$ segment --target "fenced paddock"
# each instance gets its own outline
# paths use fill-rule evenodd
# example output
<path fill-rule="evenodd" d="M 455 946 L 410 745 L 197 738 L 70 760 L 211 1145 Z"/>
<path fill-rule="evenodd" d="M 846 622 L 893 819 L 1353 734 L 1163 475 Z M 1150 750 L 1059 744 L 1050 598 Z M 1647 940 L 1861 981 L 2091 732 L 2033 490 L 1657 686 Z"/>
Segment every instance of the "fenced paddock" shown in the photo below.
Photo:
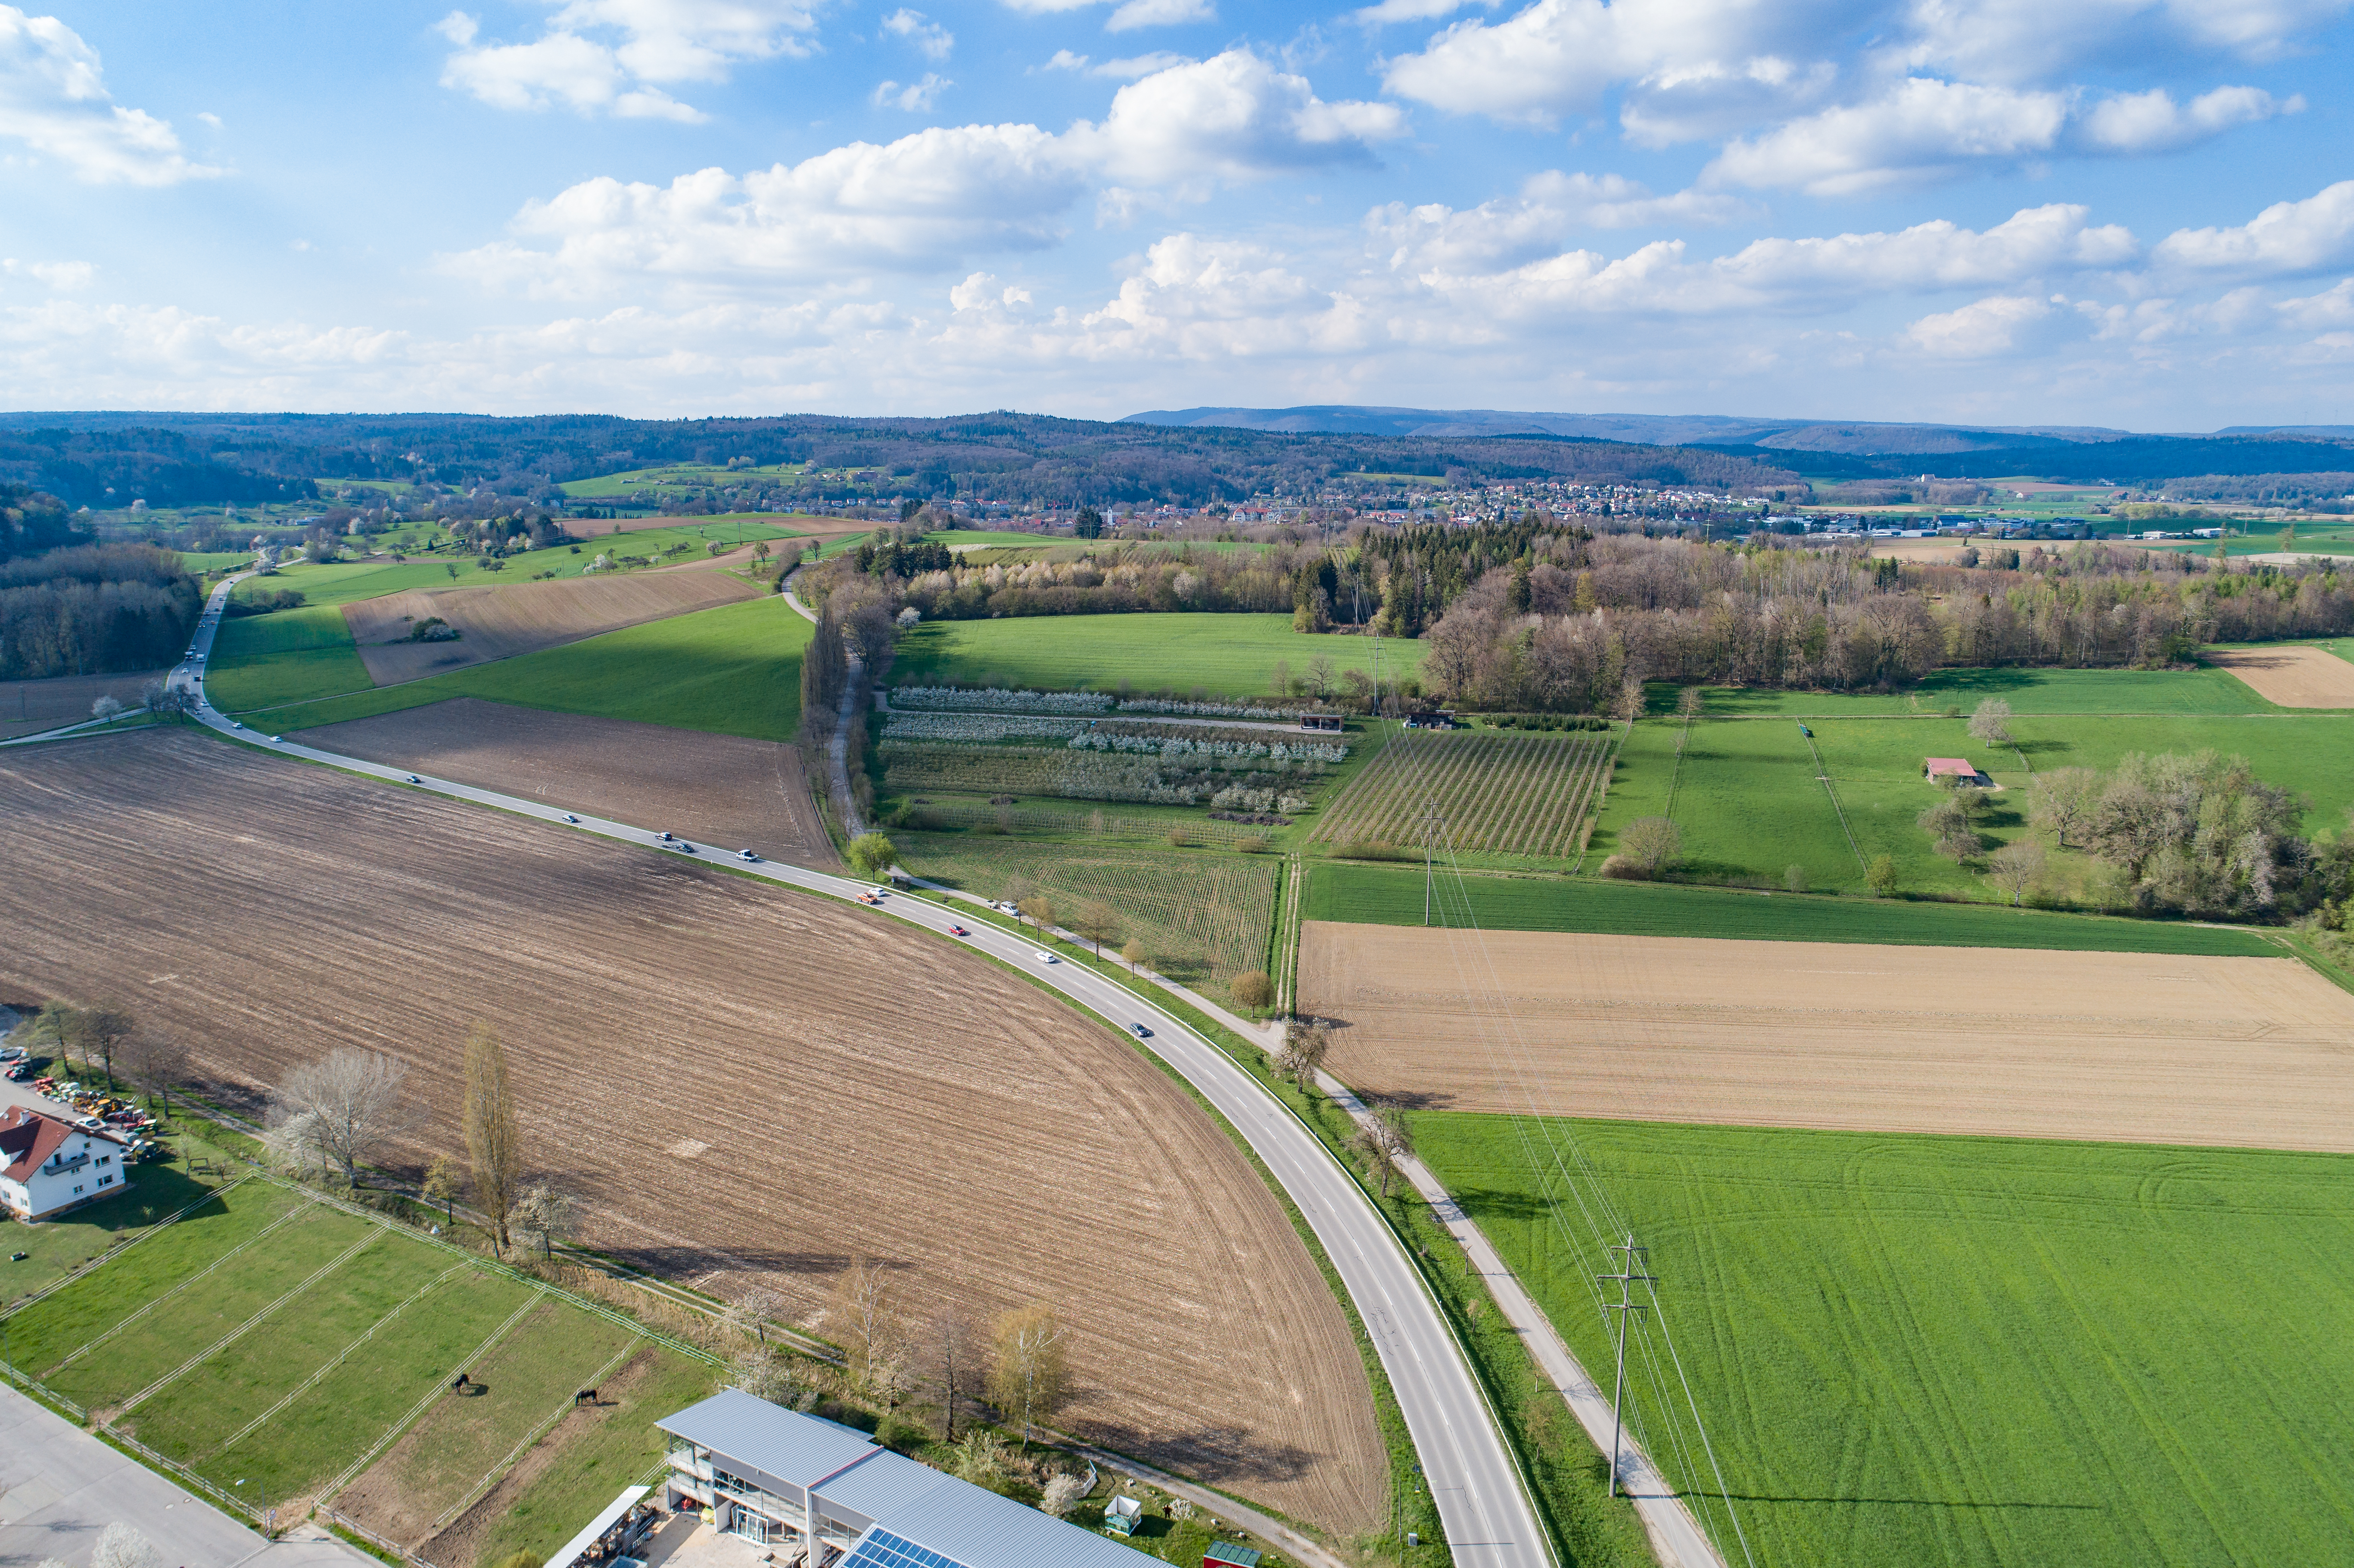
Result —
<path fill-rule="evenodd" d="M 496 1488 L 517 1491 L 583 1424 L 563 1426 L 578 1387 L 598 1386 L 633 1355 L 710 1378 L 699 1352 L 679 1353 L 631 1320 L 495 1263 L 272 1178 L 252 1178 L 220 1191 L 5 1316 L 12 1372 L 200 1489 L 252 1514 L 267 1505 L 281 1524 L 326 1499 L 414 1552 Z M 618 1452 L 595 1465 L 600 1485 L 607 1470 L 642 1468 L 644 1456 Z M 469 1372 L 474 1392 L 460 1396 L 448 1387 L 461 1370 Z"/>
<path fill-rule="evenodd" d="M 1580 828 L 1598 800 L 1606 775 L 1613 736 L 1608 733 L 1536 734 L 1465 731 L 1400 736 L 1367 764 L 1328 810 L 1311 838 L 1331 844 L 1377 841 L 1404 846 L 1420 842 L 1419 820 L 1433 807 L 1445 823 L 1447 839 L 1458 852 L 1545 859 L 1565 858 L 1576 851 Z"/>

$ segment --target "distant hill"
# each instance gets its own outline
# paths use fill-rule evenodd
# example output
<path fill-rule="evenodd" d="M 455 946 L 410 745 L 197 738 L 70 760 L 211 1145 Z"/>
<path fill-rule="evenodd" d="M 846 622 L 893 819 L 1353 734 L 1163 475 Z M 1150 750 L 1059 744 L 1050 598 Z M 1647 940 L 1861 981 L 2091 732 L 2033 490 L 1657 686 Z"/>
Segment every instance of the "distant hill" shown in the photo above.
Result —
<path fill-rule="evenodd" d="M 1215 408 L 1148 411 L 1128 416 L 1123 422 L 1183 427 L 1212 427 L 1302 434 L 1356 434 L 1445 440 L 1542 435 L 1652 445 L 1700 445 L 1862 455 L 1960 452 L 2108 441 L 2130 438 L 2133 432 L 2094 427 L 1976 427 L 1862 421 L 1836 422 L 1728 417 L 1422 409 L 1382 407 L 1310 406 L 1280 409 Z"/>

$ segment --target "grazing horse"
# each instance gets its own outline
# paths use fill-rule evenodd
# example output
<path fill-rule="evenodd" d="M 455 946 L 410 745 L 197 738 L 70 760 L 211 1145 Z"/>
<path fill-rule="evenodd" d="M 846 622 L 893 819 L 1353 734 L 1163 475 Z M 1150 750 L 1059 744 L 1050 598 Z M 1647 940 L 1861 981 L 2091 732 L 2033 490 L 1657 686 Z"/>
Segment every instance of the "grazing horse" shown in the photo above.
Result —
<path fill-rule="evenodd" d="M 594 1405 L 599 1403 L 598 1389 L 590 1388 L 576 1391 L 575 1403 L 576 1407 L 583 1404 Z"/>
<path fill-rule="evenodd" d="M 478 1387 L 482 1385 L 470 1383 L 468 1373 L 461 1372 L 450 1386 L 452 1392 L 464 1393 L 470 1386 Z"/>

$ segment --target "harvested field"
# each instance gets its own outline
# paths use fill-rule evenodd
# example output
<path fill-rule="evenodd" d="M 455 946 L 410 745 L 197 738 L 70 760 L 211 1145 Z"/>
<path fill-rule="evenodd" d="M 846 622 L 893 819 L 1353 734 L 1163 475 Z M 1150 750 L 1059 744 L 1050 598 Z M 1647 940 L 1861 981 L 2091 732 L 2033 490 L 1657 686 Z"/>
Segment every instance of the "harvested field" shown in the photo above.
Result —
<path fill-rule="evenodd" d="M 2210 650 L 2204 656 L 2207 661 L 2228 670 L 2268 701 L 2284 706 L 2307 708 L 2354 708 L 2354 663 L 2317 646 L 2276 646 L 2263 648 Z"/>
<path fill-rule="evenodd" d="M 1303 927 L 1299 985 L 1302 1010 L 1339 1021 L 1330 1066 L 1358 1090 L 1431 1108 L 1770 1127 L 1999 1135 L 2354 1152 L 2354 1000 L 2294 959 L 1494 932 L 1310 923 Z M 1466 1002 L 1467 975 L 1485 1003 Z"/>
<path fill-rule="evenodd" d="M 953 1298 L 979 1319 L 1033 1300 L 1054 1303 L 1073 1329 L 1071 1428 L 1347 1535 L 1383 1520 L 1385 1460 L 1360 1355 L 1341 1309 L 1257 1171 L 1187 1094 L 1129 1043 L 998 967 L 862 909 L 750 885 L 721 871 L 168 730 L 0 756 L 1 995 L 122 996 L 147 1024 L 186 1040 L 217 1093 L 248 1104 L 290 1065 L 345 1044 L 395 1054 L 431 1115 L 404 1157 L 414 1165 L 454 1147 L 461 1054 L 469 1029 L 486 1021 L 504 1039 L 535 1166 L 573 1184 L 588 1201 L 585 1240 L 647 1267 L 726 1293 L 767 1286 L 810 1322 L 843 1266 L 862 1254 L 899 1269 L 914 1310 Z"/>
<path fill-rule="evenodd" d="M 702 733 L 631 721 L 550 712 L 471 698 L 454 698 L 427 706 L 306 730 L 305 743 L 361 758 L 537 800 L 588 814 L 682 832 L 697 840 L 749 847 L 771 858 L 823 869 L 838 868 L 840 861 L 816 814 L 798 749 L 779 743 Z"/>
<path fill-rule="evenodd" d="M 103 695 L 112 695 L 127 706 L 137 706 L 143 684 L 164 677 L 165 670 L 125 673 L 62 677 L 0 683 L 0 740 L 90 719 L 92 704 Z"/>
<path fill-rule="evenodd" d="M 567 643 L 620 629 L 758 596 L 758 587 L 698 562 L 696 568 L 508 585 L 409 590 L 344 605 L 343 612 L 372 679 L 380 686 Z M 438 615 L 463 634 L 455 643 L 407 641 L 410 622 Z"/>

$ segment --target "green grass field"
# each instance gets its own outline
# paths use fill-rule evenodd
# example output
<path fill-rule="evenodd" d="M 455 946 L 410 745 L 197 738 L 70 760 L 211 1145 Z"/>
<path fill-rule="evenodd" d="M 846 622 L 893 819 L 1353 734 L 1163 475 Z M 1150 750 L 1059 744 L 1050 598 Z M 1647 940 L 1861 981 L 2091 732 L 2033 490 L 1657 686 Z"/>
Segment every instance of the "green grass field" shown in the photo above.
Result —
<path fill-rule="evenodd" d="M 736 484 L 752 478 L 796 477 L 803 472 L 804 465 L 789 464 L 734 470 L 719 466 L 700 464 L 673 464 L 631 471 L 567 482 L 558 487 L 568 496 L 578 499 L 598 499 L 625 496 L 638 491 L 666 486 L 703 488 Z"/>
<path fill-rule="evenodd" d="M 307 606 L 266 615 L 225 620 L 220 626 L 206 666 L 206 683 L 210 701 L 225 712 L 242 712 L 369 689 L 373 683 L 338 606 Z"/>
<path fill-rule="evenodd" d="M 249 578 L 233 590 L 233 597 L 249 599 L 258 594 L 281 590 L 302 592 L 309 606 L 338 605 L 413 589 L 509 585 L 527 581 L 579 577 L 600 554 L 657 559 L 679 545 L 690 547 L 661 562 L 675 565 L 707 558 L 709 544 L 731 545 L 791 537 L 795 531 L 764 516 L 758 519 L 713 519 L 690 524 L 614 535 L 596 534 L 577 546 L 559 546 L 505 556 L 498 571 L 485 570 L 477 556 L 464 555 L 430 556 L 401 562 L 381 559 L 325 563 L 292 562 L 267 577 Z M 591 522 L 573 524 L 576 532 L 611 526 Z"/>
<path fill-rule="evenodd" d="M 2095 1568 L 2319 1562 L 2354 1533 L 2354 1248 L 2347 1245 L 2346 1157 L 2156 1147 L 1564 1121 L 1426 1112 L 1413 1118 L 1419 1152 L 1498 1247 L 1592 1372 L 1608 1378 L 1612 1362 L 1592 1277 L 1611 1269 L 1569 1200 L 1566 1172 L 1583 1160 L 1640 1244 L 1752 1551 L 1765 1568 L 1878 1568 L 1889 1564 Z M 1630 1343 L 1630 1376 L 1643 1428 L 1659 1431 L 1650 1372 Z"/>
<path fill-rule="evenodd" d="M 1183 614 L 1083 615 L 924 623 L 902 637 L 893 673 L 896 683 L 993 685 L 1023 688 L 1114 690 L 1122 681 L 1140 692 L 1171 689 L 1227 698 L 1266 696 L 1273 688 L 1275 664 L 1287 662 L 1294 677 L 1306 677 L 1310 662 L 1320 655 L 1331 659 L 1336 671 L 1372 670 L 1373 639 L 1351 635 L 1294 634 L 1288 614 Z M 1418 671 L 1425 646 L 1418 641 L 1383 640 L 1380 645 L 1383 680 L 1413 678 Z"/>
<path fill-rule="evenodd" d="M 1738 687 L 1703 687 L 1704 714 L 1711 716 L 1935 717 L 1957 705 L 1965 716 L 1985 697 L 2002 698 L 2020 714 L 2244 714 L 2282 712 L 2225 670 L 2204 666 L 2181 671 L 2088 670 L 2007 668 L 1940 670 L 1903 694 L 1829 693 Z M 1661 716 L 1675 711 L 1680 687 L 1655 681 L 1646 687 L 1648 711 Z"/>
<path fill-rule="evenodd" d="M 1246 855 L 1224 849 L 1166 850 L 1078 843 L 1043 843 L 991 835 L 903 832 L 890 832 L 903 865 L 915 874 L 994 899 L 1007 897 L 1017 879 L 1053 901 L 1056 922 L 1073 930 L 1086 903 L 1099 899 L 1112 909 L 1118 929 L 1106 943 L 1113 953 L 1131 936 L 1144 942 L 1151 967 L 1183 983 L 1219 990 L 1235 975 L 1266 966 L 1278 861 L 1272 855 Z"/>
<path fill-rule="evenodd" d="M 811 624 L 773 595 L 648 623 L 559 647 L 387 688 L 366 689 L 247 719 L 259 727 L 304 728 L 404 709 L 461 694 L 569 713 L 596 715 L 776 741 L 792 740 L 800 721 L 800 661 L 811 635 Z"/>
<path fill-rule="evenodd" d="M 1670 885 L 1607 883 L 1585 879 L 1444 875 L 1436 879 L 1437 909 L 1447 924 L 1488 928 L 1726 938 L 2281 957 L 2280 948 L 2253 932 L 2176 923 L 1976 905 L 1774 894 Z M 1310 866 L 1302 918 L 1373 924 L 1420 925 L 1425 916 L 1425 877 L 1421 868 L 1320 862 Z"/>

